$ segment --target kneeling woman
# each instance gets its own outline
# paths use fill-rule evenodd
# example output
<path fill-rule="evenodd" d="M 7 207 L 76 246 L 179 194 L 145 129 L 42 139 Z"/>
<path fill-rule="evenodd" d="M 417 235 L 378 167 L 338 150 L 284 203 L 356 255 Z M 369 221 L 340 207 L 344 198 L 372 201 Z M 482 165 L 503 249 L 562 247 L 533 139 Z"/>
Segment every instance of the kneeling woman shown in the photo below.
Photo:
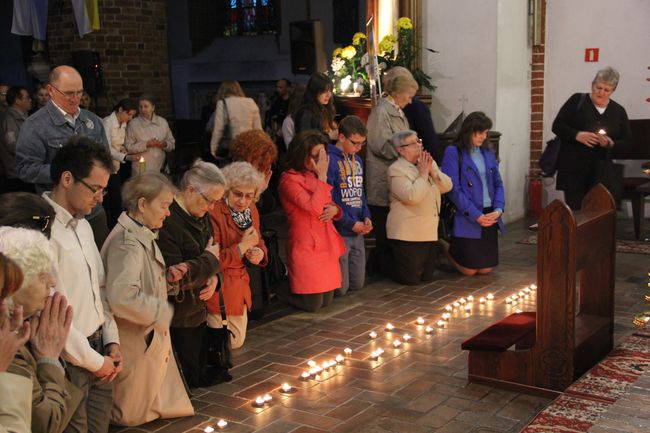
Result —
<path fill-rule="evenodd" d="M 173 354 L 169 330 L 173 309 L 167 298 L 166 267 L 162 254 L 155 240 L 155 231 L 161 228 L 166 217 L 170 215 L 169 207 L 173 201 L 173 187 L 163 175 L 158 173 L 147 173 L 132 178 L 123 186 L 122 197 L 127 210 L 120 215 L 117 224 L 102 247 L 102 256 L 106 271 L 106 295 L 118 325 L 122 354 L 124 358 L 124 369 L 116 378 L 114 384 L 114 401 L 111 413 L 111 423 L 130 426 L 138 425 L 160 418 L 168 418 L 194 415 L 193 409 L 185 389 Z"/>
<path fill-rule="evenodd" d="M 422 141 L 413 130 L 408 130 L 395 133 L 392 140 L 399 157 L 395 162 L 390 165 L 387 172 L 390 206 L 386 227 L 388 242 L 391 251 L 390 260 L 384 267 L 390 277 L 401 284 L 414 285 L 432 280 L 435 267 L 436 243 L 438 236 L 438 209 L 440 209 L 441 194 L 450 190 L 452 185 L 450 178 L 440 170 L 430 154 L 422 149 Z"/>
<path fill-rule="evenodd" d="M 298 308 L 312 312 L 329 305 L 333 301 L 334 290 L 340 287 L 342 282 L 339 259 L 345 250 L 344 242 L 334 226 L 332 220 L 341 217 L 341 209 L 333 203 L 331 194 L 332 186 L 327 183 L 328 158 L 325 148 L 329 140 L 325 135 L 316 130 L 306 130 L 297 134 L 291 142 L 287 155 L 287 164 L 289 169 L 282 174 L 279 185 L 280 199 L 288 220 L 287 265 L 291 292 L 287 296 L 287 301 Z"/>
<path fill-rule="evenodd" d="M 226 313 L 229 331 L 231 331 L 231 345 L 233 349 L 241 347 L 245 339 L 248 319 L 247 312 L 252 306 L 249 272 L 246 267 L 255 266 L 265 266 L 267 262 L 267 251 L 260 233 L 260 221 L 255 202 L 265 185 L 265 177 L 247 162 L 235 162 L 223 168 L 222 172 L 226 180 L 227 190 L 223 198 L 209 211 L 214 229 L 214 239 L 220 246 L 220 263 L 223 274 L 222 291 L 208 300 L 208 330 L 222 327 L 222 317 L 220 311 L 221 294 Z"/>
<path fill-rule="evenodd" d="M 461 127 L 457 143 L 445 149 L 442 170 L 451 177 L 454 186 L 449 195 L 457 209 L 454 219 L 449 253 L 453 265 L 464 275 L 488 274 L 498 263 L 498 230 L 504 230 L 501 218 L 505 204 L 503 184 L 494 152 L 485 145 L 492 122 L 483 112 L 473 112 L 466 117 Z"/>

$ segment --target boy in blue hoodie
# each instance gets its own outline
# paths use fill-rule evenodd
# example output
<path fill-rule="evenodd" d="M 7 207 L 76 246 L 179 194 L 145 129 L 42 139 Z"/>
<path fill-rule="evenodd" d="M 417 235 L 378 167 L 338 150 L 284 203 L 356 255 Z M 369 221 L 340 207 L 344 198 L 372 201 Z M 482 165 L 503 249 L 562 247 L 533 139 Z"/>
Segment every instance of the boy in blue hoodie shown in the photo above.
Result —
<path fill-rule="evenodd" d="M 355 290 L 363 287 L 365 278 L 365 257 L 364 236 L 373 229 L 363 184 L 363 162 L 357 154 L 366 142 L 367 128 L 358 116 L 347 116 L 340 122 L 338 140 L 335 146 L 328 147 L 329 165 L 327 176 L 327 182 L 333 186 L 332 195 L 334 201 L 342 210 L 342 216 L 338 221 L 334 221 L 335 226 L 345 242 L 346 251 L 340 260 L 342 279 L 342 285 L 334 294 L 343 295 L 350 289 Z"/>

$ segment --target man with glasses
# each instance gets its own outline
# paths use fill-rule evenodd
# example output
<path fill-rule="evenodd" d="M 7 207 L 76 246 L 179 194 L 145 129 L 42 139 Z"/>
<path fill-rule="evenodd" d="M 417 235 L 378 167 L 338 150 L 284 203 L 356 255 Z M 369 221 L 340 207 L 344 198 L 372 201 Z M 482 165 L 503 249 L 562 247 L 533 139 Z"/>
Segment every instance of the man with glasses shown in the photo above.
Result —
<path fill-rule="evenodd" d="M 41 193 L 51 189 L 50 164 L 56 154 L 74 134 L 88 137 L 110 150 L 109 145 L 101 119 L 93 113 L 79 107 L 81 97 L 83 93 L 83 82 L 79 73 L 71 66 L 59 66 L 50 73 L 47 88 L 50 98 L 49 102 L 25 121 L 16 145 L 16 161 L 17 175 L 22 181 L 35 184 L 36 192 Z M 96 243 L 100 246 L 108 234 L 106 215 L 102 207 L 99 206 L 87 217 L 93 228 Z"/>
<path fill-rule="evenodd" d="M 7 91 L 6 98 L 9 107 L 4 116 L 0 121 L 0 160 L 4 167 L 4 176 L 6 176 L 6 183 L 5 192 L 11 192 L 20 191 L 33 192 L 33 187 L 29 184 L 25 184 L 17 178 L 16 171 L 16 142 L 23 124 L 27 118 L 32 102 L 29 91 L 23 87 L 12 87 Z"/>
<path fill-rule="evenodd" d="M 364 236 L 368 234 L 373 228 L 364 190 L 364 180 L 363 163 L 358 154 L 366 142 L 367 130 L 360 118 L 356 116 L 347 116 L 340 122 L 338 130 L 338 140 L 335 146 L 328 146 L 329 164 L 327 175 L 327 181 L 332 187 L 332 199 L 342 210 L 342 215 L 340 219 L 334 221 L 334 225 L 343 239 L 346 247 L 346 252 L 339 258 L 342 277 L 342 286 L 336 290 L 335 295 L 343 295 L 349 290 L 358 290 L 364 286 L 366 261 L 365 256 Z"/>
<path fill-rule="evenodd" d="M 112 159 L 108 150 L 89 138 L 75 135 L 67 141 L 54 157 L 51 163 L 51 179 L 54 184 L 52 192 L 47 192 L 42 195 L 54 209 L 56 214 L 52 225 L 51 242 L 57 275 L 57 290 L 63 292 L 74 310 L 73 324 L 65 348 L 64 357 L 68 363 L 66 369 L 72 382 L 82 390 L 84 397 L 65 432 L 107 432 L 113 399 L 112 381 L 123 367 L 119 344 L 118 330 L 103 289 L 105 274 L 100 254 L 94 241 L 91 227 L 84 217 L 102 202 L 112 168 Z"/>

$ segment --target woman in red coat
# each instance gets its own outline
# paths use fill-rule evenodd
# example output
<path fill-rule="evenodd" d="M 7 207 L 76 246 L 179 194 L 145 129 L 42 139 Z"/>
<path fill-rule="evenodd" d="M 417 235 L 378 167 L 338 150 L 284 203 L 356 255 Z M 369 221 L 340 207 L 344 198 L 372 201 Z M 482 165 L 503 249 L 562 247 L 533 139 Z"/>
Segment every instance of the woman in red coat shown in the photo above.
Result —
<path fill-rule="evenodd" d="M 288 273 L 291 291 L 286 300 L 295 307 L 313 312 L 330 304 L 333 298 L 335 289 L 341 287 L 341 277 L 339 259 L 345 250 L 343 240 L 334 227 L 332 220 L 340 218 L 341 210 L 334 203 L 331 196 L 332 187 L 327 184 L 328 159 L 325 148 L 328 138 L 317 130 L 305 130 L 296 135 L 292 141 L 287 154 L 287 164 L 289 168 L 280 178 L 279 191 L 280 199 L 288 220 L 287 261 Z"/>
<path fill-rule="evenodd" d="M 214 241 L 220 245 L 220 262 L 223 275 L 222 290 L 207 301 L 208 313 L 207 321 L 208 330 L 222 327 L 219 296 L 222 296 L 228 322 L 228 330 L 232 331 L 231 338 L 231 348 L 240 348 L 245 340 L 248 318 L 247 313 L 252 307 L 249 273 L 246 266 L 265 266 L 267 262 L 267 250 L 260 233 L 260 221 L 255 202 L 265 185 L 264 175 L 257 171 L 249 162 L 235 162 L 222 169 L 228 187 L 222 200 L 218 201 L 209 211 L 214 230 Z"/>

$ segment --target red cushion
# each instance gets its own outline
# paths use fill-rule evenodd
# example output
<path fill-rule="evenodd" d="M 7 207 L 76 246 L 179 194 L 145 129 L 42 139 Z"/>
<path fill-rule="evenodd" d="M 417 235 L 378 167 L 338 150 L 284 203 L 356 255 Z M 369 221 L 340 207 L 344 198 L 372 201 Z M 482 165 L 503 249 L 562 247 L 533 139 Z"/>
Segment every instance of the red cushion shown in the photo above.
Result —
<path fill-rule="evenodd" d="M 507 350 L 511 346 L 526 337 L 535 332 L 536 318 L 536 312 L 524 312 L 517 314 L 512 314 L 490 326 L 478 334 L 463 342 L 461 346 L 463 350 L 503 351 Z"/>

